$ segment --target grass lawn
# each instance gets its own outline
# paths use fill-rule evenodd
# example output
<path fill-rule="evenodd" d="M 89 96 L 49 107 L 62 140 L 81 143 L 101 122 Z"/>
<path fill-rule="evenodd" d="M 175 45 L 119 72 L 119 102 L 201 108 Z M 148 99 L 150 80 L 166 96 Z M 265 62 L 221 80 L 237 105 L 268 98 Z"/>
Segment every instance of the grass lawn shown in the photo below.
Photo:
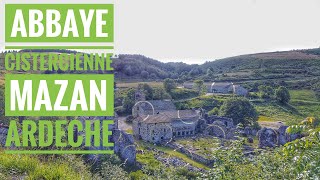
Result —
<path fill-rule="evenodd" d="M 318 102 L 320 103 L 316 98 L 314 91 L 310 90 L 290 90 L 291 100 L 295 100 L 312 101 Z"/>
<path fill-rule="evenodd" d="M 288 103 L 297 109 L 304 117 L 320 117 L 320 101 L 316 98 L 315 93 L 311 90 L 292 90 L 290 91 L 291 97 L 291 101 Z"/>
<path fill-rule="evenodd" d="M 275 102 L 271 102 L 265 101 L 267 102 L 255 102 L 253 103 L 260 116 L 259 117 L 258 121 L 261 122 L 276 122 L 281 121 L 287 123 L 285 124 L 290 124 L 299 122 L 303 120 L 305 118 L 298 112 L 292 107 L 279 104 Z"/>
<path fill-rule="evenodd" d="M 288 105 L 284 105 L 274 102 L 269 101 L 261 102 L 253 102 L 256 108 L 260 115 L 258 121 L 261 122 L 275 122 L 280 121 L 284 122 L 289 125 L 301 122 L 303 120 L 307 117 L 320 117 L 320 101 L 316 97 L 312 90 L 290 90 L 291 99 Z"/>
<path fill-rule="evenodd" d="M 200 155 L 204 156 L 208 158 L 212 158 L 213 155 L 214 157 L 214 151 L 219 148 L 221 147 L 221 140 L 218 138 L 214 138 L 212 137 L 208 138 L 204 138 L 200 137 L 202 138 L 190 139 L 177 139 L 176 142 L 177 144 L 181 144 L 182 145 L 188 149 Z"/>

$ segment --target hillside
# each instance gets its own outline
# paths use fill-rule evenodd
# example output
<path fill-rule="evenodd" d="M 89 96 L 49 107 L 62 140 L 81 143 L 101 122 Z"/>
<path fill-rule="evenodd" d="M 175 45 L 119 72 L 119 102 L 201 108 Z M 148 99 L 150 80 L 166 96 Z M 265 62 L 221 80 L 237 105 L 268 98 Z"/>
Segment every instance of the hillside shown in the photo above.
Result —
<path fill-rule="evenodd" d="M 208 81 L 216 80 L 217 81 L 245 81 L 250 80 L 279 79 L 287 80 L 300 79 L 311 79 L 320 76 L 320 49 L 309 49 L 307 50 L 296 50 L 280 52 L 276 52 L 253 54 L 237 56 L 213 61 L 209 61 L 200 65 L 190 65 L 183 63 L 162 63 L 156 60 L 140 55 L 120 55 L 114 59 L 114 65 L 117 79 L 125 81 L 133 81 L 141 79 L 150 80 L 163 79 L 169 77 L 174 79 L 191 80 L 197 78 L 201 78 Z M 212 74 L 208 73 L 208 69 L 212 70 Z"/>
<path fill-rule="evenodd" d="M 249 82 L 252 83 L 258 81 L 265 81 L 268 83 L 272 80 L 280 82 L 285 82 L 294 88 L 307 85 L 308 86 L 318 79 L 320 75 L 320 48 L 315 49 L 297 50 L 278 52 L 261 53 L 237 56 L 207 62 L 200 65 L 195 64 L 191 65 L 180 62 L 181 63 L 163 63 L 157 60 L 141 55 L 134 55 L 122 54 L 118 55 L 113 58 L 113 66 L 115 70 L 115 77 L 118 82 L 130 82 L 153 81 L 161 81 L 166 78 L 178 79 L 181 83 L 187 81 L 192 81 L 195 79 L 202 79 L 207 82 L 218 81 L 229 81 L 236 82 L 240 84 Z M 0 70 L 4 68 L 3 60 L 5 56 L 1 52 L 0 59 L 1 66 Z M 60 52 L 62 50 L 39 50 L 42 51 L 56 51 Z M 71 53 L 75 51 L 67 51 Z"/>

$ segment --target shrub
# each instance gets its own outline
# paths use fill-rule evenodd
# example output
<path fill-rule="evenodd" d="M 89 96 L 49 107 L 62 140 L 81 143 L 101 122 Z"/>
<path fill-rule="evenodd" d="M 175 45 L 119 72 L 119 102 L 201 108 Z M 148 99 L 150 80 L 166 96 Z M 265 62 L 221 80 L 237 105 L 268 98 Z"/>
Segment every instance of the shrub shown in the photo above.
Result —
<path fill-rule="evenodd" d="M 219 113 L 219 108 L 216 107 L 214 108 L 210 111 L 208 113 L 209 116 L 214 115 L 218 115 Z"/>
<path fill-rule="evenodd" d="M 290 94 L 287 88 L 282 86 L 280 86 L 277 90 L 276 88 L 275 95 L 277 100 L 281 103 L 288 103 L 290 100 Z"/>
<path fill-rule="evenodd" d="M 170 92 L 177 87 L 177 86 L 174 80 L 172 79 L 166 78 L 168 79 L 165 79 L 163 83 L 164 89 L 168 92 Z"/>
<path fill-rule="evenodd" d="M 258 117 L 258 114 L 253 105 L 245 98 L 230 98 L 225 101 L 221 107 L 220 110 L 219 114 L 222 116 L 225 116 L 233 119 L 234 124 L 242 123 L 246 125 L 252 124 L 257 121 Z"/>
<path fill-rule="evenodd" d="M 173 99 L 185 99 L 192 98 L 198 96 L 198 92 L 194 90 L 186 89 L 175 89 L 171 91 L 170 94 Z"/>

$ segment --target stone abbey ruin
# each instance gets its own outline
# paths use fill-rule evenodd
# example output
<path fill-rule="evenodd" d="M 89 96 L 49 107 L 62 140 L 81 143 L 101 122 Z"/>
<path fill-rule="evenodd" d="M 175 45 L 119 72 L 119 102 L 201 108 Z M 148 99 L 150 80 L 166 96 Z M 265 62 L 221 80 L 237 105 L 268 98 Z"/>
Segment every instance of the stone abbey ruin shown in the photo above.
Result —
<path fill-rule="evenodd" d="M 232 133 L 235 129 L 232 119 L 224 117 L 216 116 L 210 116 L 202 109 L 197 110 L 193 109 L 189 110 L 176 110 L 176 109 L 172 101 L 168 100 L 161 101 L 159 100 L 153 101 L 155 100 L 146 101 L 144 95 L 138 90 L 135 95 L 136 99 L 136 103 L 133 109 L 133 133 L 136 138 L 141 139 L 148 142 L 156 143 L 167 142 L 175 138 L 188 137 L 196 135 L 201 133 L 223 138 L 232 138 Z"/>

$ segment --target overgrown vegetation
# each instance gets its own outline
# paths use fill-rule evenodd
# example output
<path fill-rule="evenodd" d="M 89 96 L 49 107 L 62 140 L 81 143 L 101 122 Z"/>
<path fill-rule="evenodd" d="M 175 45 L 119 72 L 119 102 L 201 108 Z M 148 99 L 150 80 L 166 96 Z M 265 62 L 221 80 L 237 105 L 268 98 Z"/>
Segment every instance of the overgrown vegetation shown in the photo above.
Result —
<path fill-rule="evenodd" d="M 80 158 L 71 155 L 57 156 L 47 156 L 15 155 L 5 154 L 3 150 L 0 150 L 0 179 L 27 179 L 34 180 L 43 179 L 47 180 L 66 179 L 91 179 L 95 177 Z"/>

